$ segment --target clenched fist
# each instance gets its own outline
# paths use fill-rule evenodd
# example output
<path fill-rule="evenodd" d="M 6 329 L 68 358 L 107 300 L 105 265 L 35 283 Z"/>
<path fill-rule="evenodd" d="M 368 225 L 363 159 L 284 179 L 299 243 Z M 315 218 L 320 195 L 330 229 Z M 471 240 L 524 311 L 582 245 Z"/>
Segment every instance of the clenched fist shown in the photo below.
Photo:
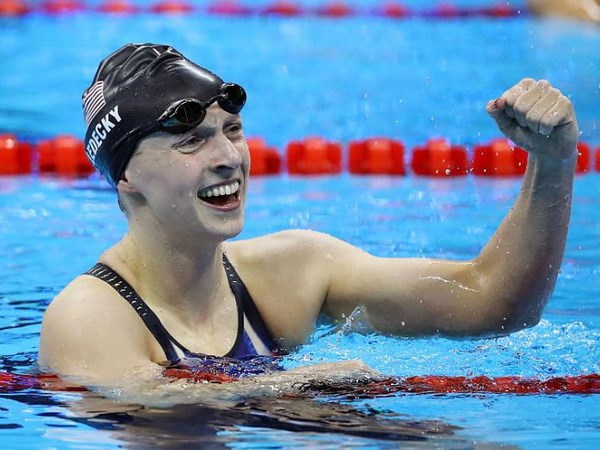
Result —
<path fill-rule="evenodd" d="M 488 113 L 496 122 L 501 131 L 516 144 L 541 159 L 548 158 L 566 159 L 575 155 L 576 147 L 579 137 L 579 129 L 572 104 L 569 99 L 545 80 L 537 81 L 529 78 L 525 78 L 504 93 L 500 98 L 488 102 L 486 109 Z"/>

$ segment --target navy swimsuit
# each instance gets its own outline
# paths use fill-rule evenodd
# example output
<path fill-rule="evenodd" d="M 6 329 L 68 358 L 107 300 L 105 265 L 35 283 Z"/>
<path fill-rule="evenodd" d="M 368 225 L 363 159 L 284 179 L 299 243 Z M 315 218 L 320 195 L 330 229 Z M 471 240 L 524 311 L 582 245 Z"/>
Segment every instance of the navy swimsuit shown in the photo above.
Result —
<path fill-rule="evenodd" d="M 225 355 L 225 359 L 233 358 L 238 359 L 251 359 L 260 355 L 275 355 L 276 348 L 256 307 L 246 287 L 225 255 L 223 255 L 223 263 L 231 289 L 236 299 L 238 318 L 238 328 L 236 340 L 231 350 Z M 126 281 L 110 267 L 102 263 L 98 263 L 86 273 L 108 283 L 133 307 L 163 349 L 170 365 L 176 365 L 182 360 L 195 358 L 205 360 L 214 356 L 195 353 L 188 350 L 167 331 L 156 315 Z M 258 338 L 258 348 L 252 341 L 246 329 L 251 328 Z"/>

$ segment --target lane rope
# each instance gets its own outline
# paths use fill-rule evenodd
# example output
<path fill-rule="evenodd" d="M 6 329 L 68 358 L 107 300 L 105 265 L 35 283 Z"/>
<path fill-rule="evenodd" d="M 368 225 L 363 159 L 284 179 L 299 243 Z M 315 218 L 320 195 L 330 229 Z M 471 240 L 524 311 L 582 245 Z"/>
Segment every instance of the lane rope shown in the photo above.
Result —
<path fill-rule="evenodd" d="M 461 6 L 448 2 L 441 2 L 430 7 L 413 8 L 403 4 L 403 2 L 382 0 L 381 4 L 370 7 L 358 7 L 342 0 L 327 1 L 315 6 L 309 6 L 293 0 L 275 0 L 267 4 L 254 4 L 249 1 L 243 2 L 232 0 L 217 0 L 201 6 L 187 0 L 158 0 L 148 6 L 128 0 L 105 0 L 99 4 L 90 4 L 77 0 L 48 0 L 37 2 L 22 0 L 0 0 L 0 16 L 9 17 L 20 17 L 36 13 L 51 15 L 62 15 L 80 13 L 96 13 L 118 15 L 127 15 L 148 13 L 177 15 L 188 14 L 200 14 L 230 16 L 306 17 L 306 16 L 332 18 L 367 17 L 384 17 L 392 19 L 422 18 L 429 19 L 458 19 L 479 18 L 504 19 L 529 16 L 529 12 L 525 7 L 518 8 L 499 1 L 487 6 Z"/>
<path fill-rule="evenodd" d="M 552 377 L 547 379 L 528 378 L 516 376 L 491 377 L 481 376 L 470 377 L 433 375 L 429 376 L 393 377 L 382 380 L 368 381 L 356 381 L 345 383 L 334 383 L 309 381 L 298 386 L 299 391 L 307 395 L 324 395 L 363 398 L 386 396 L 402 393 L 411 394 L 472 394 L 485 393 L 489 394 L 544 395 L 571 394 L 600 394 L 600 374 Z M 86 388 L 62 380 L 54 375 L 31 375 L 0 372 L 0 392 L 8 393 L 31 389 L 53 391 L 84 392 Z M 199 371 L 180 369 L 166 369 L 163 375 L 175 379 L 187 379 L 197 382 L 223 383 L 236 381 L 234 377 Z"/>

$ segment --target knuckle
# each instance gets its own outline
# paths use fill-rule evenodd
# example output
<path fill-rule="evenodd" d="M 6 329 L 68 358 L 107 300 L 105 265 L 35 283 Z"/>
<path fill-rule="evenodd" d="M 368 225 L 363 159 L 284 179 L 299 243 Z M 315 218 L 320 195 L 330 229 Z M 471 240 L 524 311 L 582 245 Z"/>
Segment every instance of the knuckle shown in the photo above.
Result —
<path fill-rule="evenodd" d="M 555 88 L 550 86 L 547 92 L 547 95 L 559 99 L 563 96 L 559 90 Z"/>
<path fill-rule="evenodd" d="M 540 122 L 540 118 L 538 112 L 534 110 L 529 110 L 525 115 L 525 121 L 528 123 L 534 123 Z"/>
<path fill-rule="evenodd" d="M 538 81 L 538 85 L 543 88 L 545 89 L 549 89 L 553 87 L 551 85 L 546 79 L 542 79 Z"/>
<path fill-rule="evenodd" d="M 515 113 L 515 114 L 519 114 L 521 115 L 526 114 L 527 110 L 527 107 L 528 103 L 526 97 L 522 95 L 515 99 L 515 100 L 513 104 L 513 109 Z"/>

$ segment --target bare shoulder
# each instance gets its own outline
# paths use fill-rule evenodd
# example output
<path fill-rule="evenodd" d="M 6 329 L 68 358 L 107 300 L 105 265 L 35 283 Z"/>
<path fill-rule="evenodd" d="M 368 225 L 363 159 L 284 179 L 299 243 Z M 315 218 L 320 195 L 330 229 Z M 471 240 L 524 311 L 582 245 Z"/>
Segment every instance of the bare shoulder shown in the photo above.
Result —
<path fill-rule="evenodd" d="M 321 313 L 331 285 L 332 274 L 336 271 L 336 262 L 343 258 L 350 259 L 347 255 L 361 253 L 362 251 L 340 240 L 326 234 L 305 230 L 288 230 L 258 238 L 227 243 L 226 251 L 247 287 L 272 335 L 281 339 L 285 346 L 293 346 L 303 343 L 311 334 L 317 319 Z"/>
<path fill-rule="evenodd" d="M 241 261 L 252 263 L 268 262 L 281 259 L 288 261 L 293 257 L 310 259 L 321 257 L 332 251 L 361 251 L 347 243 L 327 234 L 310 230 L 286 230 L 252 239 L 232 242 L 227 245 L 228 252 Z"/>
<path fill-rule="evenodd" d="M 95 278 L 83 275 L 76 278 L 57 295 L 47 308 L 43 318 L 38 362 L 42 369 L 63 374 L 86 376 L 88 375 L 109 376 L 108 372 L 113 371 L 117 374 L 123 369 L 117 361 L 136 361 L 143 358 L 145 346 L 145 332 L 140 332 L 141 328 L 133 310 L 109 285 Z"/>
<path fill-rule="evenodd" d="M 75 321 L 80 324 L 83 321 L 91 320 L 92 321 L 100 319 L 105 315 L 112 315 L 112 309 L 118 308 L 119 304 L 111 299 L 116 293 L 109 285 L 99 280 L 89 276 L 82 275 L 77 277 L 70 283 L 55 297 L 47 308 L 44 317 L 44 323 L 49 323 L 58 319 L 62 325 L 68 325 L 71 321 Z"/>

